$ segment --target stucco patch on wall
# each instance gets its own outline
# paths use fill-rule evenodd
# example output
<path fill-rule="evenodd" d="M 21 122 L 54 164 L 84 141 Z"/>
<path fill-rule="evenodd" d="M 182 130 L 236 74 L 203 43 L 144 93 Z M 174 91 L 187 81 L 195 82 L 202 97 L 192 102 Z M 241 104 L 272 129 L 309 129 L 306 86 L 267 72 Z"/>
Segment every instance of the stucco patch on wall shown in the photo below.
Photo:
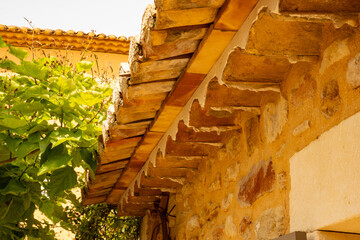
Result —
<path fill-rule="evenodd" d="M 359 173 L 360 163 L 360 145 L 358 144 L 360 133 L 360 113 L 357 113 L 326 132 L 302 150 L 294 155 L 290 160 L 291 191 L 290 194 L 290 231 L 305 231 L 318 229 L 360 214 L 360 206 L 359 202 L 360 192 L 359 187 L 360 177 Z M 349 231 L 360 232 L 359 229 L 353 229 L 349 226 Z M 342 229 L 327 229 L 336 231 Z"/>

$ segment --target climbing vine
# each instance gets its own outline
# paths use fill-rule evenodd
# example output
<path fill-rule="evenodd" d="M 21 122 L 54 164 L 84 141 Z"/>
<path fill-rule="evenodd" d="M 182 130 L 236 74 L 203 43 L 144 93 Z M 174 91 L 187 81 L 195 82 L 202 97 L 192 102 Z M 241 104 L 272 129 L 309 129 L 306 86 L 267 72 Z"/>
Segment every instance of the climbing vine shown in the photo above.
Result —
<path fill-rule="evenodd" d="M 97 144 L 97 137 L 101 132 L 101 123 L 105 115 L 104 113 L 112 92 L 108 84 L 100 84 L 90 75 L 86 73 L 93 67 L 93 63 L 86 61 L 81 61 L 74 66 L 70 65 L 63 61 L 49 56 L 37 59 L 27 60 L 28 52 L 20 48 L 14 47 L 7 43 L 0 37 L 0 48 L 8 48 L 8 52 L 16 59 L 11 60 L 7 57 L 0 58 L 0 68 L 7 70 L 6 74 L 0 75 L 0 239 L 23 239 L 26 235 L 28 239 L 54 239 L 54 234 L 52 226 L 59 223 L 63 228 L 75 231 L 73 216 L 64 207 L 67 202 L 79 206 L 79 200 L 71 190 L 75 187 L 82 187 L 86 168 L 92 176 L 96 168 L 95 156 Z M 41 211 L 49 220 L 39 220 L 34 215 L 35 211 Z"/>

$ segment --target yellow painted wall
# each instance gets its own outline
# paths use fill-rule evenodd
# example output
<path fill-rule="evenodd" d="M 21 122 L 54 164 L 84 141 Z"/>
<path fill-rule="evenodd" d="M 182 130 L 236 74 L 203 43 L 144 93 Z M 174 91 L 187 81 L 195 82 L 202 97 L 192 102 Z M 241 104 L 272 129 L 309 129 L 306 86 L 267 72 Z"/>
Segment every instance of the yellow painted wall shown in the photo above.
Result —
<path fill-rule="evenodd" d="M 36 48 L 33 55 L 31 50 L 27 48 L 23 48 L 29 52 L 27 60 L 31 60 L 34 55 L 35 58 L 44 57 L 44 53 L 47 56 L 53 56 L 63 60 L 66 59 L 70 62 L 69 63 L 75 64 L 80 61 L 82 55 L 86 61 L 96 62 L 96 55 L 98 60 L 97 60 L 99 67 L 99 71 L 96 64 L 93 69 L 95 75 L 99 76 L 103 76 L 108 78 L 113 79 L 119 75 L 119 67 L 121 62 L 128 62 L 128 55 L 110 53 L 92 52 L 87 52 L 83 55 L 83 52 L 79 51 L 65 50 L 59 50 L 45 49 L 41 50 Z M 0 48 L 0 58 L 7 56 L 13 60 L 17 59 L 7 53 L 6 48 Z"/>

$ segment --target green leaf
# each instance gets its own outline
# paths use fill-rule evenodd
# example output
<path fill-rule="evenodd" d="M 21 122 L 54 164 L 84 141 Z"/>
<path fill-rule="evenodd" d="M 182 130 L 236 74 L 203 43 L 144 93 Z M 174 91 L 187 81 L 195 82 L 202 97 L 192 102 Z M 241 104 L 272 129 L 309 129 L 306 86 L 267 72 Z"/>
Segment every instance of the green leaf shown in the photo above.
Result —
<path fill-rule="evenodd" d="M 34 85 L 34 86 L 29 87 L 24 93 L 19 96 L 19 97 L 23 99 L 36 98 L 48 98 L 49 96 L 48 91 L 43 87 L 38 85 Z"/>
<path fill-rule="evenodd" d="M 82 71 L 86 71 L 90 70 L 93 67 L 94 63 L 92 62 L 86 61 L 82 61 L 78 63 L 77 62 L 76 67 L 77 71 L 82 72 Z"/>
<path fill-rule="evenodd" d="M 86 105 L 91 106 L 96 105 L 94 104 L 100 103 L 103 99 L 103 97 L 99 94 L 97 94 L 91 91 L 85 91 L 80 93 L 81 98 L 82 98 Z"/>
<path fill-rule="evenodd" d="M 62 76 L 58 78 L 58 85 L 60 89 L 59 89 L 61 93 L 65 93 L 68 94 L 76 89 L 76 85 L 74 84 L 72 79 Z"/>
<path fill-rule="evenodd" d="M 2 48 L 7 47 L 7 45 L 3 40 L 1 36 L 0 37 L 0 47 Z"/>
<path fill-rule="evenodd" d="M 13 55 L 21 60 L 22 60 L 26 57 L 28 56 L 28 52 L 27 51 L 17 47 L 10 46 L 10 48 L 9 53 Z"/>
<path fill-rule="evenodd" d="M 18 148 L 16 154 L 18 158 L 18 159 L 22 159 L 30 153 L 37 149 L 39 149 L 39 144 L 33 143 L 28 141 L 24 141 L 26 142 L 21 143 Z"/>
<path fill-rule="evenodd" d="M 26 120 L 17 118 L 17 117 L 9 115 L 4 115 L 0 116 L 0 126 L 2 126 L 13 129 L 16 129 L 27 125 L 27 124 Z"/>
<path fill-rule="evenodd" d="M 70 141 L 76 141 L 74 142 L 80 141 L 81 136 L 80 134 L 82 133 L 78 133 L 76 134 L 70 131 L 69 129 L 65 128 L 59 128 L 51 133 L 51 141 L 53 145 L 53 147 L 55 147 L 65 142 Z"/>
<path fill-rule="evenodd" d="M 0 145 L 0 162 L 5 161 L 9 159 L 10 159 L 10 151 L 7 147 Z"/>
<path fill-rule="evenodd" d="M 7 70 L 16 71 L 18 65 L 14 62 L 12 60 L 6 59 L 2 59 L 0 62 L 0 68 L 7 69 Z"/>
<path fill-rule="evenodd" d="M 38 143 L 40 140 L 40 132 L 34 132 L 36 133 L 29 134 L 28 139 L 29 142 L 34 143 Z"/>
<path fill-rule="evenodd" d="M 94 173 L 95 172 L 97 167 L 97 163 L 94 157 L 93 158 L 93 153 L 88 150 L 89 149 L 82 148 L 81 147 L 80 152 L 82 158 L 85 162 L 91 169 Z"/>
<path fill-rule="evenodd" d="M 4 195 L 9 194 L 19 196 L 27 192 L 27 190 L 23 183 L 20 181 L 15 179 L 11 179 L 7 186 L 3 189 L 0 192 Z"/>
<path fill-rule="evenodd" d="M 27 133 L 30 134 L 31 134 L 35 132 L 41 132 L 48 131 L 53 129 L 53 127 L 48 125 L 47 121 L 43 120 L 45 121 L 43 121 L 37 125 L 30 129 L 31 130 Z"/>
<path fill-rule="evenodd" d="M 12 109 L 12 110 L 17 111 L 23 113 L 34 113 L 34 112 L 43 110 L 44 108 L 43 104 L 42 104 L 39 102 L 34 102 L 30 103 L 26 102 L 27 103 L 23 102 L 25 103 L 16 103 Z"/>
<path fill-rule="evenodd" d="M 17 70 L 18 73 L 33 77 L 34 78 L 42 80 L 44 80 L 47 78 L 49 73 L 48 69 L 44 68 L 41 66 L 33 62 L 28 61 L 24 61 L 20 64 L 22 65 L 18 65 Z"/>
<path fill-rule="evenodd" d="M 54 203 L 53 201 L 45 200 L 46 201 L 42 201 L 39 206 L 39 210 L 43 213 L 50 219 L 51 219 L 51 217 L 54 211 Z"/>
<path fill-rule="evenodd" d="M 68 166 L 65 167 L 54 171 L 50 177 L 50 181 L 48 186 L 49 188 L 49 193 L 50 197 L 56 196 L 66 190 L 73 188 L 77 183 L 77 175 L 73 168 L 72 168 Z"/>
<path fill-rule="evenodd" d="M 56 147 L 49 150 L 50 151 L 42 165 L 39 170 L 38 175 L 39 175 L 59 169 L 67 165 L 67 164 L 71 158 L 69 155 L 67 150 L 64 144 L 60 144 L 60 145 Z"/>
<path fill-rule="evenodd" d="M 49 146 L 51 137 L 51 131 L 48 135 L 47 133 L 47 136 L 41 140 L 39 144 L 41 154 L 42 153 L 44 153 L 48 146 Z"/>
<path fill-rule="evenodd" d="M 5 141 L 8 149 L 14 154 L 16 154 L 16 150 L 20 143 L 24 141 L 19 137 L 17 137 L 7 136 L 4 141 Z"/>

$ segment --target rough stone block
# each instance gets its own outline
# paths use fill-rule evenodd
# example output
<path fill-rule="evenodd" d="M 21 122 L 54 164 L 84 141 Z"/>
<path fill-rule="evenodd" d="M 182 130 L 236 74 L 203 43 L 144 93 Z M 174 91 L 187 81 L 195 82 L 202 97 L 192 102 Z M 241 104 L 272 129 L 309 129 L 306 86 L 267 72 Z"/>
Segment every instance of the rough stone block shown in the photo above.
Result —
<path fill-rule="evenodd" d="M 342 39 L 334 42 L 328 47 L 324 51 L 322 60 L 321 65 L 319 71 L 320 74 L 322 74 L 328 69 L 335 63 L 345 58 L 350 55 L 350 51 L 348 45 L 348 39 Z"/>
<path fill-rule="evenodd" d="M 226 197 L 225 196 L 222 200 L 222 205 L 221 203 L 222 210 L 226 212 L 227 210 L 228 212 L 231 203 L 233 199 L 233 193 L 228 194 Z"/>
<path fill-rule="evenodd" d="M 212 1 L 206 0 L 195 0 L 197 1 L 191 0 L 154 0 L 156 8 L 160 10 L 160 11 L 167 10 L 182 9 L 201 8 L 206 7 L 219 8 L 223 4 L 224 0 L 210 0 Z"/>
<path fill-rule="evenodd" d="M 348 64 L 348 68 L 346 77 L 347 81 L 350 85 L 352 88 L 356 88 L 360 86 L 360 53 L 358 53 L 354 58 L 350 60 Z"/>
<path fill-rule="evenodd" d="M 263 212 L 256 221 L 255 224 L 255 232 L 256 240 L 267 240 L 276 238 L 280 236 L 284 233 L 285 229 L 285 222 L 284 224 L 285 216 L 285 209 L 281 206 L 278 207 L 269 209 L 268 209 Z"/>
<path fill-rule="evenodd" d="M 284 126 L 287 123 L 288 119 L 288 105 L 286 99 L 281 96 L 280 97 L 276 102 L 271 102 L 266 104 L 264 108 L 263 116 L 264 120 L 265 136 L 268 142 L 270 143 L 274 141 L 281 133 Z"/>
<path fill-rule="evenodd" d="M 236 226 L 233 222 L 232 216 L 228 216 L 226 219 L 225 226 L 225 234 L 229 237 L 235 237 L 237 234 L 237 230 Z"/>
<path fill-rule="evenodd" d="M 283 12 L 292 12 L 299 13 L 297 12 L 320 13 L 349 13 L 360 12 L 360 2 L 357 0 L 334 0 L 330 1 L 316 0 L 304 0 L 300 1 L 294 0 L 282 0 L 280 4 L 280 10 Z"/>
<path fill-rule="evenodd" d="M 292 89 L 290 93 L 290 100 L 291 106 L 297 109 L 298 107 L 303 105 L 305 101 L 313 99 L 316 93 L 317 89 L 317 82 L 314 76 L 312 76 L 309 72 L 311 68 L 311 65 L 307 64 L 296 64 L 292 69 L 292 70 L 289 75 L 290 75 L 289 78 L 294 79 L 294 83 Z"/>
<path fill-rule="evenodd" d="M 240 48 L 236 48 L 229 56 L 223 74 L 223 81 L 228 82 L 268 82 L 279 83 L 284 79 L 288 72 L 290 68 L 291 64 L 286 57 L 268 56 L 260 56 L 247 53 Z"/>
<path fill-rule="evenodd" d="M 301 18 L 282 16 L 265 12 L 259 14 L 258 20 L 254 24 L 250 32 L 249 39 L 246 48 L 247 51 L 258 55 L 262 54 L 265 55 L 286 55 L 290 56 L 305 55 L 318 55 L 320 52 L 320 44 L 322 33 L 323 23 L 311 21 L 305 18 L 301 19 Z"/>
<path fill-rule="evenodd" d="M 218 9 L 214 8 L 193 8 L 195 9 L 175 10 L 159 11 L 156 18 L 155 29 L 165 29 L 185 26 L 189 26 L 207 24 L 213 22 L 217 13 Z"/>
<path fill-rule="evenodd" d="M 237 178 L 238 174 L 240 170 L 240 165 L 238 164 L 233 164 L 227 168 L 224 177 L 224 185 L 227 186 L 232 182 L 235 182 Z"/>
<path fill-rule="evenodd" d="M 186 228 L 187 231 L 191 231 L 198 230 L 200 227 L 200 217 L 198 215 L 195 215 L 191 216 L 187 223 Z"/>
<path fill-rule="evenodd" d="M 331 80 L 331 81 L 324 85 L 324 86 L 321 93 L 321 107 L 322 113 L 326 118 L 330 118 L 331 117 L 340 109 L 341 103 L 341 99 L 339 91 L 339 87 L 337 81 L 335 80 Z"/>
<path fill-rule="evenodd" d="M 310 120 L 308 119 L 306 120 L 300 124 L 293 130 L 293 134 L 294 136 L 298 136 L 302 134 L 304 132 L 310 128 Z"/>
<path fill-rule="evenodd" d="M 247 176 L 243 177 L 239 182 L 238 201 L 241 206 L 250 206 L 260 197 L 264 194 L 273 190 L 275 181 L 275 172 L 272 165 L 272 161 L 261 161 L 250 170 Z"/>
<path fill-rule="evenodd" d="M 251 231 L 252 221 L 250 217 L 249 216 L 245 216 L 241 221 L 239 227 L 240 232 L 240 236 L 241 236 L 243 240 L 250 240 L 251 238 Z"/>

